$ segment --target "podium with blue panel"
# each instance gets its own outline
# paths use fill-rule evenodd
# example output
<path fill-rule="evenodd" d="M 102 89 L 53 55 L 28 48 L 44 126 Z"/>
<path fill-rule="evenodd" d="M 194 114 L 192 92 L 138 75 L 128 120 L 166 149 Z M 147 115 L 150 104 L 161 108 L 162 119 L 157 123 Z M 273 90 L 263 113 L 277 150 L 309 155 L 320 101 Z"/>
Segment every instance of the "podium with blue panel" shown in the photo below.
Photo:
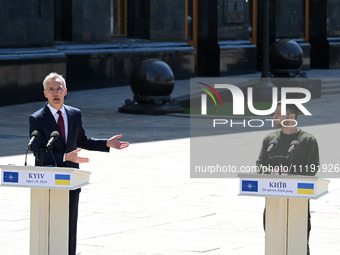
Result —
<path fill-rule="evenodd" d="M 0 185 L 10 187 L 26 187 L 31 189 L 30 220 L 30 255 L 55 255 L 68 254 L 69 213 L 69 190 L 73 190 L 89 184 L 89 180 L 90 172 L 80 170 L 71 168 L 45 167 L 22 166 L 6 165 L 0 165 L 1 172 Z"/>
<path fill-rule="evenodd" d="M 328 188 L 329 180 L 320 178 L 307 176 L 285 175 L 253 174 L 239 174 L 240 182 L 240 191 L 239 195 L 244 196 L 266 197 L 266 219 L 265 242 L 265 255 L 306 255 L 307 253 L 308 199 L 317 199 L 327 194 Z"/>

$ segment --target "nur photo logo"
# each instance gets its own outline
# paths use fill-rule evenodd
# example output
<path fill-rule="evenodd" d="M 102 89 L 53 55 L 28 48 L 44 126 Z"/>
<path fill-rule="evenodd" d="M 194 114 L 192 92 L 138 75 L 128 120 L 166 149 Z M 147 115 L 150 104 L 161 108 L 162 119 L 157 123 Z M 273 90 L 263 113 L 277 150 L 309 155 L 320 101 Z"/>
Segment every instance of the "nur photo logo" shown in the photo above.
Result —
<path fill-rule="evenodd" d="M 268 98 L 267 102 L 260 102 L 260 107 L 258 107 L 259 103 L 254 95 L 257 88 L 250 86 L 239 87 L 238 85 L 218 82 L 210 83 L 206 82 L 196 81 L 196 89 L 198 89 L 202 92 L 200 95 L 200 115 L 204 116 L 209 115 L 208 112 L 213 112 L 213 116 L 217 115 L 234 117 L 234 119 L 216 118 L 212 120 L 212 127 L 227 125 L 231 127 L 263 127 L 267 121 L 274 128 L 274 122 L 278 120 L 271 118 L 268 116 L 273 115 L 279 102 L 281 106 L 281 115 L 286 115 L 287 113 L 286 109 L 287 105 L 295 105 L 302 114 L 308 116 L 312 116 L 312 113 L 306 108 L 305 104 L 309 102 L 311 98 L 311 93 L 308 89 L 300 87 L 275 87 L 267 88 Z M 297 126 L 297 121 L 294 119 L 290 119 L 293 126 Z M 283 126 L 287 126 L 287 119 L 282 124 Z M 239 120 L 243 116 L 248 118 Z M 261 118 L 254 118 L 254 116 L 261 116 Z M 269 119 L 263 119 L 266 115 Z M 202 86 L 197 86 L 198 83 Z"/>
<path fill-rule="evenodd" d="M 311 95 L 310 91 L 304 88 L 292 87 L 288 87 L 286 88 L 281 88 L 281 96 L 282 114 L 285 115 L 286 113 L 286 104 L 293 104 L 297 106 L 301 112 L 305 115 L 313 115 L 302 105 L 307 102 L 311 99 Z M 221 106 L 223 106 L 220 96 L 215 89 L 226 89 L 230 91 L 232 95 L 233 101 L 233 115 L 245 115 L 245 97 L 242 90 L 238 87 L 234 85 L 230 84 L 214 84 L 214 87 L 204 83 L 199 82 L 203 85 L 211 89 L 216 95 L 220 102 Z M 272 90 L 272 104 L 270 109 L 265 110 L 261 110 L 255 109 L 254 105 L 253 94 L 253 88 L 248 86 L 247 91 L 247 105 L 250 111 L 255 115 L 261 116 L 265 116 L 274 113 L 278 102 L 278 88 L 273 86 Z M 201 98 L 201 114 L 206 116 L 207 112 L 207 95 L 202 93 Z M 286 96 L 291 93 L 299 93 L 305 96 L 302 98 L 290 98 Z M 199 88 L 208 94 L 213 100 L 217 107 L 216 101 L 212 94 L 207 90 L 203 88 Z"/>

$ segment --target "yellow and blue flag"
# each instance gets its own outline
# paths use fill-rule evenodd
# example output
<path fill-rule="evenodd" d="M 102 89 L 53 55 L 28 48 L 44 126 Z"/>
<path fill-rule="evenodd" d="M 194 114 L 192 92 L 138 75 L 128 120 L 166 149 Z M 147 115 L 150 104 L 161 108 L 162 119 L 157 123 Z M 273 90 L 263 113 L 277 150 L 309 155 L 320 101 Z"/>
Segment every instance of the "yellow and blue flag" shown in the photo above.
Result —
<path fill-rule="evenodd" d="M 55 174 L 55 185 L 70 185 L 70 174 Z"/>
<path fill-rule="evenodd" d="M 297 192 L 299 194 L 313 195 L 314 193 L 314 183 L 298 183 Z"/>

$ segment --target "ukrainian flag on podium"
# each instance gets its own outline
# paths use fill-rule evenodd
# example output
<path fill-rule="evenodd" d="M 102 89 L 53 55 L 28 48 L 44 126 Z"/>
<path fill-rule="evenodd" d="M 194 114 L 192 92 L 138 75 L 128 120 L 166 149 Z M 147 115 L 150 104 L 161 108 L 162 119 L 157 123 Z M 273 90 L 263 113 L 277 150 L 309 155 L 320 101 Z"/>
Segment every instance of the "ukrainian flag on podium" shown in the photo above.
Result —
<path fill-rule="evenodd" d="M 70 178 L 70 174 L 55 174 L 55 185 L 64 185 L 66 186 L 71 184 Z"/>
<path fill-rule="evenodd" d="M 314 195 L 314 183 L 298 183 L 297 192 L 298 194 L 313 195 Z"/>

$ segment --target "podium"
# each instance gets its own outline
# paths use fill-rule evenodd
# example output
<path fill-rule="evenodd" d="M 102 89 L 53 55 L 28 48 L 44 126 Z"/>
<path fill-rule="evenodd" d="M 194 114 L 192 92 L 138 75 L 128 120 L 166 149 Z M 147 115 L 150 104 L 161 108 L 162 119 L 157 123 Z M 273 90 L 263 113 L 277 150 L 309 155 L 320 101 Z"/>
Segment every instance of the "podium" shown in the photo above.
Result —
<path fill-rule="evenodd" d="M 307 251 L 308 199 L 318 199 L 328 193 L 328 188 L 329 180 L 308 176 L 284 175 L 256 174 L 239 174 L 240 182 L 240 191 L 239 195 L 244 196 L 251 196 L 266 197 L 266 216 L 265 245 L 265 255 L 306 255 Z"/>
<path fill-rule="evenodd" d="M 69 212 L 69 190 L 73 190 L 89 184 L 89 180 L 90 172 L 72 168 L 46 167 L 20 166 L 8 165 L 0 165 L 1 173 L 0 186 L 17 187 L 26 187 L 31 189 L 30 218 L 30 255 L 68 255 Z"/>

